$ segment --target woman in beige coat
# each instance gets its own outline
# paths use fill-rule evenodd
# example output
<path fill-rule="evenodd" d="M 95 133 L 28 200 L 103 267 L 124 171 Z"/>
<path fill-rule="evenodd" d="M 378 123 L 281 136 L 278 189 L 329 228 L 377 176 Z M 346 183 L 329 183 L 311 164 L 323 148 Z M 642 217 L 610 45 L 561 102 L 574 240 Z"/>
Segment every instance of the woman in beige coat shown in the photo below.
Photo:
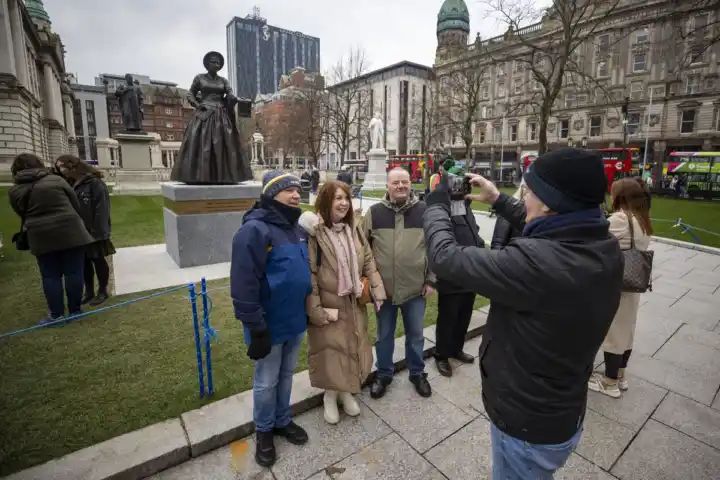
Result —
<path fill-rule="evenodd" d="M 619 307 L 603 344 L 605 367 L 604 375 L 596 373 L 590 378 L 589 388 L 614 398 L 619 398 L 622 391 L 628 390 L 628 383 L 625 377 L 625 372 L 632 349 L 641 293 L 623 292 L 621 298 Z M 634 238 L 635 248 L 647 251 L 653 231 L 650 218 L 650 195 L 645 184 L 638 178 L 626 178 L 614 182 L 611 191 L 613 214 L 609 217 L 610 231 L 618 240 L 623 251 L 631 248 L 631 238 Z"/>
<path fill-rule="evenodd" d="M 312 292 L 307 301 L 307 311 L 310 323 L 308 330 L 308 357 L 310 380 L 314 387 L 324 389 L 324 416 L 327 423 L 336 424 L 339 420 L 338 399 L 347 415 L 354 416 L 360 414 L 360 408 L 353 395 L 360 392 L 361 386 L 371 372 L 373 357 L 367 329 L 368 320 L 366 306 L 358 303 L 363 291 L 363 277 L 367 279 L 372 299 L 377 310 L 386 298 L 381 278 L 374 262 L 370 247 L 355 222 L 349 187 L 342 182 L 332 181 L 324 184 L 319 193 L 315 207 L 317 214 L 304 213 L 299 223 L 309 234 L 308 247 L 312 279 Z"/>

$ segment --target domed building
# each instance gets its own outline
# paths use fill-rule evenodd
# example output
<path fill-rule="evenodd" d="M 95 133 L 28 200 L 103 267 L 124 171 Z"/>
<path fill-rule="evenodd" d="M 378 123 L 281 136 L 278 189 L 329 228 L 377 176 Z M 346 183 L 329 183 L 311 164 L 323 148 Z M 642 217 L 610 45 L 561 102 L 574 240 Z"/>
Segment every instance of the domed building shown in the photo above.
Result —
<path fill-rule="evenodd" d="M 437 35 L 438 45 L 437 56 L 444 56 L 444 54 L 456 49 L 461 49 L 466 47 L 470 29 L 469 11 L 464 0 L 445 0 L 438 14 L 437 27 Z"/>

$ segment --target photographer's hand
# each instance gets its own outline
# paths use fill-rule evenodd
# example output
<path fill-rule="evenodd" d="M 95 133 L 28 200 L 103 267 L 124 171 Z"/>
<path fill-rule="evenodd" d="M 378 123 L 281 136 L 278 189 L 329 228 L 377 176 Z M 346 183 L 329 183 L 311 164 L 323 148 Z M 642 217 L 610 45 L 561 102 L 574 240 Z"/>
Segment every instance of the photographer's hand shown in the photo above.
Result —
<path fill-rule="evenodd" d="M 500 193 L 494 183 L 480 175 L 472 174 L 466 174 L 470 179 L 471 186 L 472 185 L 480 188 L 480 193 L 467 195 L 465 198 L 473 201 L 477 201 L 491 205 L 492 205 L 498 200 Z"/>

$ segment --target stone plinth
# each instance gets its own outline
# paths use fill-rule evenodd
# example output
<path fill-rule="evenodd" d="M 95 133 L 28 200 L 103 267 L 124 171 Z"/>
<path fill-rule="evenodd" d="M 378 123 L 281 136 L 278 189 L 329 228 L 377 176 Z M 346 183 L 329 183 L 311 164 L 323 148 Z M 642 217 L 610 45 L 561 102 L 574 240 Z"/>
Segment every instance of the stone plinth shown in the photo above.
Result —
<path fill-rule="evenodd" d="M 153 170 L 137 170 L 117 169 L 115 177 L 115 184 L 113 188 L 113 194 L 118 195 L 157 195 L 161 193 L 161 189 L 157 172 Z"/>
<path fill-rule="evenodd" d="M 259 197 L 261 192 L 261 184 L 257 182 L 246 182 L 234 185 L 188 185 L 177 182 L 167 182 L 161 184 L 165 204 L 163 209 L 166 245 L 167 252 L 180 268 L 221 263 L 230 261 L 232 239 L 241 224 L 245 212 L 251 208 Z"/>
<path fill-rule="evenodd" d="M 109 138 L 100 138 L 96 140 L 96 144 L 98 156 L 98 167 L 102 169 L 108 169 L 118 164 L 118 154 L 119 144 L 116 140 Z"/>
<path fill-rule="evenodd" d="M 382 149 L 372 149 L 367 153 L 368 163 L 368 172 L 367 172 L 362 186 L 362 190 L 375 190 L 387 188 L 387 177 L 386 166 L 388 158 L 388 155 L 386 151 Z"/>
<path fill-rule="evenodd" d="M 144 134 L 118 133 L 115 137 L 120 146 L 121 158 L 121 165 L 123 169 L 132 170 L 152 170 L 152 153 L 155 146 L 159 141 L 155 134 Z"/>

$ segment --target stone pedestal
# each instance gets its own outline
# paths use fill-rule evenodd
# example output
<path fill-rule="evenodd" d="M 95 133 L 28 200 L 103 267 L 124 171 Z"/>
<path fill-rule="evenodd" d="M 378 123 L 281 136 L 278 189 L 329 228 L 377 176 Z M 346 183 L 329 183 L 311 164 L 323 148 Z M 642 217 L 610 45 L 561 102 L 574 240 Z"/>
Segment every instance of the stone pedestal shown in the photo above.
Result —
<path fill-rule="evenodd" d="M 374 190 L 385 189 L 387 185 L 387 177 L 386 166 L 388 158 L 387 152 L 383 149 L 372 149 L 367 153 L 368 163 L 368 172 L 367 172 L 362 186 L 362 190 Z"/>
<path fill-rule="evenodd" d="M 177 182 L 166 182 L 161 184 L 164 201 L 164 220 L 166 247 L 168 253 L 178 266 L 182 268 L 226 262 L 230 261 L 232 241 L 234 235 L 240 226 L 245 212 L 251 208 L 260 196 L 261 183 L 250 181 L 234 185 L 218 185 L 210 186 L 188 185 Z"/>
<path fill-rule="evenodd" d="M 95 140 L 98 154 L 98 167 L 102 169 L 107 169 L 118 166 L 118 160 L 119 144 L 116 140 L 109 138 L 100 138 Z"/>
<path fill-rule="evenodd" d="M 151 170 L 137 170 L 117 169 L 115 175 L 115 184 L 113 188 L 113 194 L 118 195 L 157 195 L 161 193 L 161 187 L 158 176 L 158 172 Z"/>
<path fill-rule="evenodd" d="M 155 135 L 143 134 L 120 133 L 114 136 L 119 143 L 121 155 L 121 168 L 129 170 L 152 170 L 152 148 L 158 141 Z"/>

